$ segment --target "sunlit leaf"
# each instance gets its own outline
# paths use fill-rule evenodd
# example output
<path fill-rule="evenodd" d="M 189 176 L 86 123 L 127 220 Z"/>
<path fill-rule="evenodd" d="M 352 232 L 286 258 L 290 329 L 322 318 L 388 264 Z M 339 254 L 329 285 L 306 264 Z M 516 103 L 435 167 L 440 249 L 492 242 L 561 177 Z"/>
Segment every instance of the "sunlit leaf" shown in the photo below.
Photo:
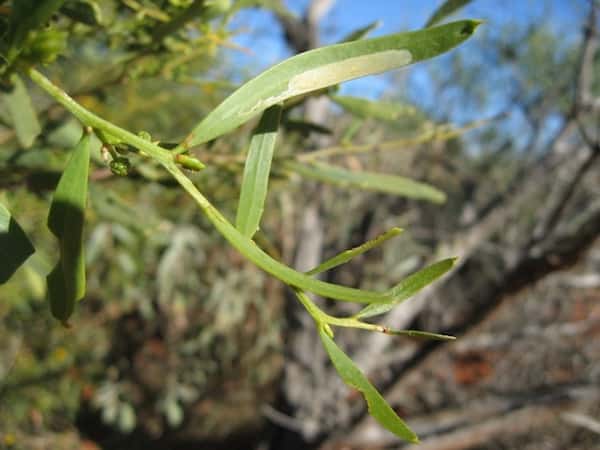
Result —
<path fill-rule="evenodd" d="M 368 241 L 357 247 L 344 251 L 320 264 L 313 269 L 307 272 L 307 275 L 315 275 L 331 269 L 349 261 L 355 257 L 383 244 L 386 241 L 402 233 L 402 229 L 395 227 L 385 232 L 373 239 Z"/>
<path fill-rule="evenodd" d="M 236 219 L 236 228 L 244 235 L 251 238 L 258 229 L 264 209 L 264 204 L 266 200 L 271 163 L 275 147 L 276 136 L 281 114 L 281 108 L 278 104 L 265 111 L 259 124 L 252 137 L 248 154 L 245 165 L 241 190 Z"/>
<path fill-rule="evenodd" d="M 418 443 L 418 438 L 394 411 L 365 376 L 355 365 L 351 359 L 339 348 L 322 327 L 320 326 L 319 331 L 322 342 L 336 370 L 345 383 L 361 392 L 366 400 L 370 415 L 385 428 L 399 437 L 410 442 Z"/>
<path fill-rule="evenodd" d="M 59 240 L 60 256 L 59 261 L 47 278 L 49 299 L 52 313 L 57 319 L 65 323 L 73 312 L 76 301 L 81 300 L 85 294 L 86 283 L 83 238 L 84 214 L 87 196 L 88 178 L 90 155 L 90 135 L 85 132 L 81 140 L 73 151 L 71 156 L 60 179 L 54 194 L 48 217 L 48 228 Z"/>
<path fill-rule="evenodd" d="M 335 184 L 342 187 L 348 187 L 381 192 L 417 199 L 426 200 L 437 203 L 443 203 L 446 198 L 445 194 L 432 186 L 403 177 L 399 176 L 366 172 L 356 172 L 322 163 L 303 164 L 298 162 L 289 161 L 284 163 L 284 167 L 297 173 L 304 177 L 324 182 Z"/>
<path fill-rule="evenodd" d="M 402 117 L 417 115 L 417 109 L 413 106 L 396 102 L 380 101 L 373 101 L 357 97 L 332 95 L 330 97 L 333 101 L 352 114 L 358 117 L 366 119 L 370 118 L 388 121 L 395 121 Z"/>
<path fill-rule="evenodd" d="M 41 131 L 36 112 L 33 106 L 26 86 L 18 75 L 13 74 L 10 79 L 13 86 L 12 91 L 4 96 L 4 98 L 18 141 L 23 148 L 30 148 Z"/>
<path fill-rule="evenodd" d="M 401 33 L 373 39 L 361 40 L 319 48 L 292 57 L 274 66 L 243 85 L 226 99 L 201 122 L 194 129 L 181 146 L 186 148 L 209 141 L 233 129 L 257 115 L 269 107 L 293 97 L 322 89 L 345 81 L 394 69 L 436 56 L 458 45 L 472 35 L 479 23 L 470 19 L 414 32 Z"/>
<path fill-rule="evenodd" d="M 207 202 L 205 198 L 196 188 L 190 179 L 185 176 L 176 166 L 165 166 L 168 170 L 188 193 L 202 206 L 205 212 L 218 231 L 227 239 L 229 243 L 247 258 L 263 270 L 287 284 L 328 298 L 359 303 L 389 303 L 395 299 L 387 292 L 379 292 L 363 290 L 339 285 L 322 281 L 293 269 L 270 256 L 250 239 L 238 231 L 220 212 Z"/>
<path fill-rule="evenodd" d="M 444 274 L 452 268 L 458 258 L 450 258 L 435 263 L 407 277 L 391 289 L 389 292 L 395 299 L 394 301 L 386 304 L 374 304 L 368 306 L 355 315 L 356 318 L 366 318 L 385 313 L 390 310 L 399 303 L 414 295 L 422 289 Z"/>
<path fill-rule="evenodd" d="M 34 247 L 20 226 L 14 219 L 4 205 L 0 202 L 0 284 L 5 283 L 14 273 L 35 251 Z"/>
<path fill-rule="evenodd" d="M 454 13 L 467 4 L 472 0 L 446 0 L 441 6 L 436 9 L 427 22 L 425 27 L 430 27 L 435 25 Z"/>

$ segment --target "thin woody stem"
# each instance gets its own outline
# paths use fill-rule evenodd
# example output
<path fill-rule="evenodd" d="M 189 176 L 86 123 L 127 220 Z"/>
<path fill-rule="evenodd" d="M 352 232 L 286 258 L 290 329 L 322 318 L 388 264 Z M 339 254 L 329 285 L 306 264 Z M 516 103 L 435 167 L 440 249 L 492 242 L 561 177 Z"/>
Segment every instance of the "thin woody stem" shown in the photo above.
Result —
<path fill-rule="evenodd" d="M 181 170 L 177 165 L 173 153 L 109 122 L 99 117 L 82 106 L 38 71 L 30 69 L 28 73 L 31 79 L 68 110 L 85 125 L 104 131 L 128 144 L 141 150 L 161 164 L 196 202 L 221 235 L 246 258 L 265 271 L 289 285 L 298 287 L 328 298 L 365 304 L 374 303 L 388 303 L 395 299 L 387 293 L 362 290 L 326 282 L 319 280 L 297 271 L 290 267 L 271 257 L 250 239 L 243 235 L 218 211 Z"/>

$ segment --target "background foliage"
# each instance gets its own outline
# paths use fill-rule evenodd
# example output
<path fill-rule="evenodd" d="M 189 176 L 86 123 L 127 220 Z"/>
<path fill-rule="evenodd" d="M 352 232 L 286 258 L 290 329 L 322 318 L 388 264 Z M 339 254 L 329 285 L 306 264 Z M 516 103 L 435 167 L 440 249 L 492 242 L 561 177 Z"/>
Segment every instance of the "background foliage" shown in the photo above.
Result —
<path fill-rule="evenodd" d="M 299 448 L 335 445 L 341 434 L 365 436 L 360 407 L 332 374 L 314 340 L 306 314 L 295 309 L 288 291 L 232 251 L 184 193 L 151 162 L 136 161 L 130 177 L 113 176 L 94 142 L 85 235 L 88 287 L 70 329 L 61 328 L 49 315 L 44 282 L 57 254 L 56 242 L 46 227 L 47 209 L 67 156 L 82 132 L 76 121 L 33 86 L 26 82 L 36 120 L 14 121 L 15 113 L 31 118 L 31 111 L 11 111 L 11 94 L 3 94 L 0 104 L 0 199 L 33 241 L 36 252 L 8 283 L 0 286 L 0 445 L 9 448 L 173 448 L 177 446 Z M 402 70 L 388 79 L 382 103 L 359 102 L 341 92 L 333 101 L 324 120 L 314 121 L 304 104 L 284 112 L 279 158 L 304 150 L 305 163 L 326 153 L 324 161 L 348 169 L 403 175 L 431 183 L 447 195 L 446 203 L 439 205 L 312 181 L 275 160 L 266 210 L 256 241 L 287 263 L 297 265 L 307 234 L 325 258 L 357 245 L 396 225 L 407 231 L 382 247 L 324 275 L 327 281 L 381 290 L 427 263 L 460 254 L 464 262 L 423 308 L 386 319 L 388 324 L 464 334 L 508 294 L 576 261 L 598 236 L 597 170 L 598 136 L 599 57 L 586 61 L 587 44 L 594 42 L 597 17 L 591 19 L 572 25 L 567 39 L 548 23 L 489 25 L 466 51 L 429 63 L 413 79 Z M 316 32 L 308 17 L 298 18 L 279 2 L 209 2 L 188 25 L 162 41 L 155 38 L 169 20 L 192 6 L 193 1 L 71 0 L 50 18 L 51 26 L 28 35 L 30 51 L 7 57 L 1 69 L 6 83 L 15 67 L 44 63 L 46 73 L 85 106 L 130 130 L 143 130 L 162 142 L 177 142 L 246 76 L 226 48 L 236 48 L 231 20 L 255 5 L 282 23 L 280 38 L 294 51 L 305 50 L 294 39 L 294 26 L 304 23 L 306 37 Z M 190 176 L 228 217 L 234 218 L 252 123 L 201 151 L 208 168 Z M 404 379 L 406 358 L 356 332 L 335 334 L 378 385 L 393 388 L 393 378 Z M 394 400 L 392 405 L 416 420 L 449 406 L 466 407 L 461 393 L 444 403 L 444 388 L 424 382 L 418 398 Z M 596 348 L 585 347 L 586 364 L 575 367 L 584 375 L 575 382 L 586 387 L 597 380 Z M 0 10 L 4 50 L 21 35 L 7 26 L 9 13 L 19 2 L 1 1 Z M 475 354 L 462 351 L 454 379 L 482 378 L 480 366 L 461 364 Z M 594 448 L 595 432 L 583 431 L 559 448 Z M 417 365 L 433 348 L 400 341 Z M 528 394 L 565 385 L 551 378 L 540 386 L 525 385 Z M 331 312 L 354 313 L 352 305 L 326 304 Z M 588 301 L 580 320 L 597 321 Z M 583 273 L 594 272 L 598 259 L 590 258 Z M 535 316 L 545 294 L 527 308 Z M 581 1 L 575 6 L 588 14 L 593 4 Z M 517 432 L 506 448 L 519 448 Z M 555 315 L 572 325 L 574 314 Z M 575 412 L 594 416 L 592 411 L 577 405 Z M 395 389 L 404 392 L 412 386 L 410 379 Z M 504 329 L 491 329 L 492 339 L 498 340 Z M 317 226 L 310 226 L 311 211 L 317 211 Z M 481 448 L 496 448 L 493 435 Z M 425 78 L 428 94 L 418 88 Z M 588 289 L 597 293 L 597 278 Z M 382 446 L 399 446 L 384 439 Z"/>

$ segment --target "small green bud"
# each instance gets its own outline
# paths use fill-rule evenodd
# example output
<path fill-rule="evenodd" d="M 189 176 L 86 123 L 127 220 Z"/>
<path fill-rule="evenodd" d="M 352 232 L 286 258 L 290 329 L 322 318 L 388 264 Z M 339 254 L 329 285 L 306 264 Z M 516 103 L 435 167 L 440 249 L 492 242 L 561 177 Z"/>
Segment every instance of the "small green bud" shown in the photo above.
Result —
<path fill-rule="evenodd" d="M 114 136 L 100 129 L 94 129 L 95 134 L 96 134 L 101 141 L 105 144 L 112 145 L 116 145 L 122 143 L 121 139 Z"/>
<path fill-rule="evenodd" d="M 53 62 L 66 47 L 67 39 L 67 32 L 49 29 L 39 31 L 32 33 L 25 43 L 23 53 L 23 57 L 32 63 L 40 63 L 47 64 Z"/>
<path fill-rule="evenodd" d="M 151 134 L 146 131 L 140 131 L 137 133 L 138 137 L 139 137 L 147 141 L 151 141 Z"/>
<path fill-rule="evenodd" d="M 121 157 L 115 157 L 110 163 L 110 168 L 113 174 L 120 176 L 128 176 L 131 166 L 130 162 L 127 158 Z"/>
<path fill-rule="evenodd" d="M 206 167 L 202 162 L 197 159 L 193 157 L 181 154 L 179 154 L 174 157 L 176 163 L 180 164 L 183 168 L 195 171 L 199 171 Z"/>

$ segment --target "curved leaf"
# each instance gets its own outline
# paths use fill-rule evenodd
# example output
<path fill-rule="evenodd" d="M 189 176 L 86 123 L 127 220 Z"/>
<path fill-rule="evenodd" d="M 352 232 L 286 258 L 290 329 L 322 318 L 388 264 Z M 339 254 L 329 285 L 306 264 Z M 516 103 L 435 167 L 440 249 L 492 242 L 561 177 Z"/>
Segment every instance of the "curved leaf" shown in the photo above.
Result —
<path fill-rule="evenodd" d="M 256 243 L 239 232 L 208 200 L 196 187 L 177 165 L 172 153 L 132 133 L 126 131 L 96 116 L 83 108 L 36 70 L 30 70 L 29 74 L 33 81 L 45 90 L 83 122 L 88 123 L 97 128 L 101 127 L 106 131 L 126 141 L 131 145 L 144 151 L 161 163 L 186 192 L 196 201 L 206 216 L 219 232 L 229 243 L 249 260 L 263 270 L 287 284 L 312 292 L 321 296 L 339 300 L 361 303 L 373 303 L 390 302 L 395 299 L 386 292 L 367 291 L 325 282 L 311 277 L 288 266 L 275 259 L 256 245 Z"/>
<path fill-rule="evenodd" d="M 243 85 L 228 97 L 199 124 L 183 142 L 183 149 L 209 141 L 235 128 L 263 111 L 267 108 L 293 97 L 322 89 L 345 81 L 394 69 L 436 56 L 458 45 L 471 36 L 480 22 L 471 20 L 464 20 L 428 29 L 333 45 L 309 51 L 290 58 L 274 66 Z"/>
<path fill-rule="evenodd" d="M 184 175 L 173 163 L 172 165 L 164 165 L 167 169 L 180 184 L 196 201 L 216 228 L 227 240 L 237 250 L 260 268 L 287 284 L 331 299 L 360 303 L 388 303 L 395 300 L 388 292 L 367 291 L 335 284 L 322 281 L 298 271 L 278 261 L 265 252 L 250 239 L 241 233 L 215 208 L 207 200 L 196 188 L 191 180 Z"/>
<path fill-rule="evenodd" d="M 11 215 L 10 211 L 6 209 L 4 205 L 0 203 L 0 285 L 9 280 L 14 273 L 35 251 L 34 247 L 20 226 Z"/>
<path fill-rule="evenodd" d="M 385 313 L 389 311 L 399 303 L 409 298 L 441 276 L 451 269 L 458 258 L 450 258 L 435 263 L 407 277 L 391 289 L 389 293 L 394 297 L 395 301 L 384 304 L 373 304 L 366 307 L 353 317 L 357 318 L 366 318 Z"/>
<path fill-rule="evenodd" d="M 294 171 L 304 177 L 338 185 L 342 187 L 351 187 L 361 189 L 388 193 L 416 199 L 427 200 L 436 203 L 443 203 L 446 198 L 445 194 L 432 186 L 403 177 L 399 176 L 366 172 L 356 172 L 322 163 L 305 164 L 292 161 L 284 162 L 284 167 Z"/>
<path fill-rule="evenodd" d="M 319 327 L 319 331 L 322 342 L 336 370 L 344 382 L 362 393 L 368 405 L 369 412 L 373 418 L 385 428 L 399 437 L 407 441 L 415 443 L 419 442 L 418 438 L 415 434 L 399 417 L 360 370 L 355 365 L 351 359 L 341 350 L 329 336 L 323 327 Z"/>
<path fill-rule="evenodd" d="M 320 264 L 316 267 L 305 274 L 309 275 L 315 275 L 331 269 L 347 262 L 357 256 L 383 244 L 386 241 L 402 233 L 402 229 L 395 227 L 381 234 L 375 238 L 364 243 L 354 248 L 344 251 Z"/>
<path fill-rule="evenodd" d="M 47 276 L 48 293 L 52 314 L 59 320 L 65 323 L 73 312 L 76 301 L 81 300 L 85 294 L 86 279 L 85 274 L 85 262 L 83 244 L 84 213 L 87 195 L 89 163 L 90 159 L 90 135 L 85 132 L 72 154 L 60 179 L 54 194 L 48 217 L 48 229 L 59 239 L 60 256 L 59 260 L 52 272 Z"/>
<path fill-rule="evenodd" d="M 370 32 L 380 27 L 382 23 L 379 19 L 365 26 L 357 29 L 351 32 L 339 41 L 340 43 L 349 42 L 362 39 L 366 37 Z"/>
<path fill-rule="evenodd" d="M 247 237 L 251 238 L 258 229 L 263 212 L 267 194 L 269 177 L 279 122 L 281 114 L 281 108 L 278 104 L 264 111 L 260 122 L 252 137 L 248 154 L 245 165 L 239 203 L 236 218 L 236 228 Z"/>
<path fill-rule="evenodd" d="M 416 107 L 409 105 L 395 102 L 379 101 L 374 101 L 352 96 L 341 96 L 331 95 L 330 98 L 336 103 L 347 111 L 356 116 L 365 119 L 369 118 L 378 119 L 386 121 L 395 121 L 403 116 L 414 116 L 417 112 Z"/>

